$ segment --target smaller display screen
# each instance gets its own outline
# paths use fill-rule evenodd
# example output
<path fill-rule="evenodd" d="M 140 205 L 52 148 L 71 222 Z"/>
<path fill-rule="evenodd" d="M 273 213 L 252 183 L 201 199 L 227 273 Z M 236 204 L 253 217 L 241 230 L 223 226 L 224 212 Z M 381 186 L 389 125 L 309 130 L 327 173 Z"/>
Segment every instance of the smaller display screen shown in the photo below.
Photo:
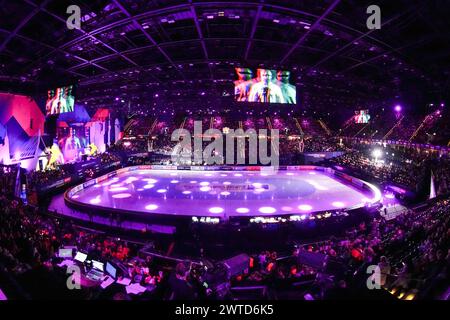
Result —
<path fill-rule="evenodd" d="M 359 110 L 355 112 L 354 120 L 356 124 L 357 123 L 364 124 L 369 122 L 370 118 L 369 110 Z"/>
<path fill-rule="evenodd" d="M 117 271 L 115 267 L 113 266 L 108 262 L 106 264 L 106 271 L 111 277 L 115 279 L 117 275 Z"/>
<path fill-rule="evenodd" d="M 52 115 L 69 112 L 74 112 L 74 85 L 69 86 L 61 87 L 55 89 L 51 89 L 47 91 L 46 111 L 46 115 Z"/>

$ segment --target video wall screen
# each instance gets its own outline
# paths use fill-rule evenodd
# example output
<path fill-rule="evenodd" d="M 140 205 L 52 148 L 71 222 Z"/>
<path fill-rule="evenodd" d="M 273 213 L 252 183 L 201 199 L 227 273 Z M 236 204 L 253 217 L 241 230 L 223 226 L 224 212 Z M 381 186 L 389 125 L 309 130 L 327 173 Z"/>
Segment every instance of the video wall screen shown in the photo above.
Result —
<path fill-rule="evenodd" d="M 58 134 L 58 145 L 63 155 L 65 163 L 81 160 L 82 155 L 86 154 L 86 150 L 88 142 L 85 133 L 85 129 L 82 125 L 78 127 L 75 126 L 67 128 L 60 128 Z"/>
<path fill-rule="evenodd" d="M 290 71 L 282 70 L 262 69 L 240 68 L 235 68 L 236 77 L 234 83 L 234 88 L 235 100 L 239 102 L 249 102 L 272 103 L 293 104 L 297 104 L 296 93 L 296 86 L 292 84 L 291 73 Z"/>
<path fill-rule="evenodd" d="M 46 115 L 52 115 L 69 112 L 74 112 L 74 100 L 75 102 L 74 93 L 74 85 L 70 85 L 66 86 L 48 90 L 48 94 L 46 104 Z"/>
<path fill-rule="evenodd" d="M 357 110 L 359 111 L 355 111 L 354 122 L 360 124 L 366 124 L 369 122 L 370 118 L 369 110 Z"/>

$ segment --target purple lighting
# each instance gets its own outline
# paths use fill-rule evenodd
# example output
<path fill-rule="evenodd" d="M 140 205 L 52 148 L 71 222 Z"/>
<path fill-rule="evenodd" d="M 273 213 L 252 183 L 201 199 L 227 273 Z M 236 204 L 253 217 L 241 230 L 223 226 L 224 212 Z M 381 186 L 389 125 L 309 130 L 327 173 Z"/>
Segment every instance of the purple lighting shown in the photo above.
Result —
<path fill-rule="evenodd" d="M 209 209 L 209 212 L 212 213 L 216 214 L 221 213 L 225 210 L 224 209 L 220 207 L 213 207 Z"/>
<path fill-rule="evenodd" d="M 332 204 L 334 207 L 341 208 L 345 207 L 345 204 L 344 203 L 339 201 L 334 201 L 336 202 L 332 202 Z"/>
<path fill-rule="evenodd" d="M 155 210 L 159 207 L 155 204 L 150 204 L 146 206 L 145 209 L 148 210 Z"/>
<path fill-rule="evenodd" d="M 260 209 L 259 207 L 259 212 L 267 214 L 275 213 L 276 211 L 276 209 L 272 207 L 261 207 Z"/>
<path fill-rule="evenodd" d="M 145 178 L 147 179 L 143 179 L 143 181 L 145 181 L 149 184 L 153 184 L 157 182 L 157 180 L 153 179 Z"/>
<path fill-rule="evenodd" d="M 394 109 L 395 109 L 396 112 L 400 112 L 402 109 L 403 108 L 399 105 L 396 105 Z"/>
<path fill-rule="evenodd" d="M 101 199 L 97 197 L 95 198 L 90 200 L 89 202 L 92 204 L 97 204 L 101 202 Z"/>
<path fill-rule="evenodd" d="M 114 188 L 110 188 L 109 191 L 111 192 L 115 192 L 126 191 L 129 189 L 125 187 L 116 187 Z"/>
<path fill-rule="evenodd" d="M 304 211 L 310 211 L 312 210 L 312 206 L 305 204 L 301 204 L 303 205 L 299 205 L 298 208 L 299 210 Z"/>
<path fill-rule="evenodd" d="M 210 181 L 204 179 L 205 172 L 200 170 L 144 169 L 139 168 L 128 172 L 122 171 L 117 173 L 118 177 L 101 179 L 100 188 L 93 185 L 84 186 L 78 190 L 73 190 L 72 197 L 74 202 L 91 205 L 99 205 L 103 207 L 128 211 L 139 211 L 149 215 L 160 210 L 165 214 L 169 214 L 193 216 L 217 216 L 226 214 L 230 216 L 266 216 L 293 214 L 298 214 L 297 220 L 303 213 L 309 221 L 309 213 L 314 212 L 322 212 L 359 205 L 369 201 L 360 201 L 364 197 L 373 197 L 367 193 L 363 193 L 334 179 L 333 176 L 320 171 L 307 168 L 303 170 L 273 171 L 267 172 L 243 171 L 231 171 L 227 172 L 215 171 L 210 172 L 214 178 Z M 132 181 L 131 188 L 124 184 Z M 286 173 L 293 173 L 293 176 L 286 176 Z M 312 171 L 316 175 L 309 175 Z M 170 175 L 176 172 L 177 176 Z M 135 180 L 138 175 L 141 179 Z M 197 182 L 191 185 L 190 181 Z M 323 187 L 328 186 L 328 191 Z M 236 178 L 235 174 L 241 175 Z"/>
<path fill-rule="evenodd" d="M 132 196 L 131 195 L 130 193 L 119 193 L 121 194 L 116 194 L 112 196 L 113 198 L 122 199 L 128 198 Z"/>

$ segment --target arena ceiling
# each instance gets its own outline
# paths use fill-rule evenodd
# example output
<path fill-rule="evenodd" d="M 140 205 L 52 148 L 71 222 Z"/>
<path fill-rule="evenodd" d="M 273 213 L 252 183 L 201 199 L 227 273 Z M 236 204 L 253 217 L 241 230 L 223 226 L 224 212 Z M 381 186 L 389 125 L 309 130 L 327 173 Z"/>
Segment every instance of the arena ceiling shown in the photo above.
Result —
<path fill-rule="evenodd" d="M 91 107 L 122 107 L 126 104 L 145 107 L 158 98 L 172 103 L 198 100 L 199 104 L 233 96 L 234 66 L 266 67 L 292 70 L 302 106 L 318 108 L 367 107 L 386 105 L 395 100 L 413 104 L 426 99 L 447 99 L 450 88 L 449 74 L 450 14 L 448 2 L 436 0 L 417 1 L 403 0 L 366 1 L 362 0 L 306 0 L 302 1 L 268 0 L 255 1 L 143 0 L 85 0 L 81 1 L 51 0 L 2 0 L 0 7 L 0 89 L 10 91 L 31 90 L 36 94 L 50 86 L 79 82 L 78 100 Z M 66 9 L 71 4 L 80 5 L 82 15 L 81 30 L 69 30 L 66 25 L 67 16 Z M 366 25 L 366 7 L 376 3 L 381 9 L 381 30 L 369 30 Z"/>

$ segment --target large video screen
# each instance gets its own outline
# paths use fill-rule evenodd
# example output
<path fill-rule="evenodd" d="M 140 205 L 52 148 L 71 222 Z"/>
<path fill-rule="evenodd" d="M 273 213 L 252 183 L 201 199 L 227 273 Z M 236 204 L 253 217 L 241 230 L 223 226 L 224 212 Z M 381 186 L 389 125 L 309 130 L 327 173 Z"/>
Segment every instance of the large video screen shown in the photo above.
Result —
<path fill-rule="evenodd" d="M 370 118 L 369 110 L 357 110 L 359 111 L 355 111 L 354 122 L 360 124 L 366 124 L 369 122 Z"/>
<path fill-rule="evenodd" d="M 53 115 L 68 112 L 74 112 L 74 88 L 73 84 L 68 86 L 48 90 L 48 94 L 46 104 L 46 115 Z"/>
<path fill-rule="evenodd" d="M 85 129 L 82 125 L 78 127 L 74 126 L 72 127 L 64 128 L 60 128 L 58 134 L 58 145 L 63 155 L 65 163 L 81 160 L 82 155 L 86 154 L 86 150 L 88 141 L 85 135 Z"/>
<path fill-rule="evenodd" d="M 242 68 L 235 68 L 236 76 L 234 83 L 235 100 L 239 102 L 250 102 L 273 103 L 296 104 L 296 87 L 292 84 L 291 73 L 290 71 L 282 70 L 260 69 Z"/>

